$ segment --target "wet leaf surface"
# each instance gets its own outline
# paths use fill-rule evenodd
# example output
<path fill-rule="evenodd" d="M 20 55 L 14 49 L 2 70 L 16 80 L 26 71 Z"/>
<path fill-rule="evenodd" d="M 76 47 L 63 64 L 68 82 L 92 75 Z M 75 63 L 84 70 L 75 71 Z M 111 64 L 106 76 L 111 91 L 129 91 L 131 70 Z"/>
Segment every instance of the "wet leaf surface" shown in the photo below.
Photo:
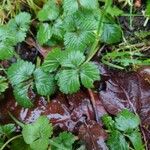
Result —
<path fill-rule="evenodd" d="M 22 108 L 15 102 L 11 88 L 5 94 L 5 99 L 0 101 L 0 123 L 8 123 L 12 122 L 12 121 L 7 112 L 10 111 L 16 118 L 25 123 L 30 123 L 34 122 L 38 117 L 42 115 L 46 115 L 54 126 L 57 131 L 63 130 L 72 132 L 79 135 L 80 139 L 84 141 L 88 150 L 92 150 L 107 149 L 105 142 L 107 138 L 107 134 L 102 127 L 100 118 L 105 114 L 115 115 L 122 110 L 126 108 L 138 114 L 141 120 L 141 126 L 145 135 L 146 140 L 150 142 L 150 132 L 149 128 L 150 122 L 150 86 L 148 82 L 139 73 L 133 72 L 126 73 L 113 71 L 101 66 L 100 65 L 100 69 L 102 74 L 102 78 L 101 82 L 96 83 L 96 90 L 100 92 L 98 93 L 92 90 L 90 94 L 88 90 L 83 89 L 76 93 L 77 94 L 66 95 L 59 93 L 59 92 L 51 98 L 50 102 L 48 102 L 42 97 L 36 96 L 33 92 L 29 93 L 32 98 L 34 104 L 34 108 Z"/>

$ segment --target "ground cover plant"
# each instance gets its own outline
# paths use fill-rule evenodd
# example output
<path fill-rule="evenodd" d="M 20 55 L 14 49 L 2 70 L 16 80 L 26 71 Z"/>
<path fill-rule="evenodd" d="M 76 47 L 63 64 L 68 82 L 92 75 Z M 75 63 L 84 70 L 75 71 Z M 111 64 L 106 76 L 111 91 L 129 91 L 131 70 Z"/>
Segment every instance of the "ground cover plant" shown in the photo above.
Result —
<path fill-rule="evenodd" d="M 0 3 L 0 150 L 18 150 L 22 149 L 27 150 L 109 150 L 146 150 L 150 149 L 150 44 L 149 40 L 150 36 L 150 4 L 149 0 L 144 2 L 139 0 L 45 0 L 2 0 Z"/>

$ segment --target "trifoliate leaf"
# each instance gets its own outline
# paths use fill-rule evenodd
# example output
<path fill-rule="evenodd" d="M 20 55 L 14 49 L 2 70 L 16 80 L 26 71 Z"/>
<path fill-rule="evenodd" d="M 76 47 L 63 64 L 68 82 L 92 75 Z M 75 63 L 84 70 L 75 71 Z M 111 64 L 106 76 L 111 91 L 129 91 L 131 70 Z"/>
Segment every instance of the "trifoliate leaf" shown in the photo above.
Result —
<path fill-rule="evenodd" d="M 64 43 L 66 47 L 66 49 L 74 50 L 78 50 L 82 51 L 92 43 L 95 39 L 95 33 L 97 26 L 97 20 L 88 12 L 90 11 L 80 11 L 79 13 L 75 13 L 74 15 L 70 17 L 70 16 L 65 18 L 64 25 L 63 25 L 66 32 L 64 35 Z"/>
<path fill-rule="evenodd" d="M 75 141 L 75 136 L 71 133 L 67 132 L 63 132 L 61 133 L 60 133 L 58 137 L 54 138 L 53 141 L 54 142 L 58 144 L 59 144 L 60 148 L 56 147 L 53 145 L 51 146 L 51 150 L 62 150 L 61 147 L 62 147 L 67 150 L 72 150 L 72 146 Z"/>
<path fill-rule="evenodd" d="M 44 44 L 51 38 L 52 34 L 52 30 L 51 26 L 47 23 L 44 23 L 40 25 L 39 28 L 38 32 L 37 33 L 37 39 L 39 43 L 39 44 L 43 45 Z"/>
<path fill-rule="evenodd" d="M 57 70 L 60 65 L 60 60 L 62 56 L 62 52 L 60 48 L 56 48 L 54 49 L 48 53 L 47 57 L 46 57 L 42 66 L 43 70 L 47 72 L 52 72 Z"/>
<path fill-rule="evenodd" d="M 89 88 L 93 87 L 94 85 L 93 86 L 94 81 L 99 80 L 100 80 L 100 73 L 98 67 L 98 66 L 91 62 L 90 62 L 83 64 L 80 69 L 80 73 L 81 81 L 84 86 L 84 87 Z"/>
<path fill-rule="evenodd" d="M 140 121 L 139 117 L 132 113 L 127 110 L 124 110 L 120 112 L 115 119 L 116 123 L 115 124 L 117 129 L 121 131 L 125 131 L 126 132 L 131 131 L 139 126 L 140 122 Z"/>
<path fill-rule="evenodd" d="M 10 81 L 13 86 L 17 85 L 22 82 L 23 82 L 31 78 L 31 76 L 35 68 L 35 65 L 30 62 L 24 61 L 22 60 L 18 60 L 18 61 L 10 66 L 7 72 L 8 77 Z"/>
<path fill-rule="evenodd" d="M 4 135 L 7 136 L 8 136 L 16 130 L 14 129 L 16 129 L 14 124 L 8 124 L 4 125 L 0 125 L 0 136 Z"/>
<path fill-rule="evenodd" d="M 30 145 L 30 147 L 34 150 L 47 150 L 49 143 L 49 138 L 52 136 L 53 130 L 52 124 L 49 124 L 49 121 L 47 117 L 43 116 L 42 116 L 38 118 L 35 123 L 24 125 L 22 132 L 23 137 L 25 142 Z"/>
<path fill-rule="evenodd" d="M 33 105 L 29 97 L 29 91 L 31 83 L 27 83 L 27 86 L 26 83 L 20 83 L 14 87 L 14 93 L 15 99 L 18 103 L 20 105 L 26 108 L 30 107 L 34 106 Z"/>
<path fill-rule="evenodd" d="M 142 142 L 142 138 L 140 132 L 137 130 L 134 131 L 127 135 L 127 136 L 130 140 L 135 149 L 136 150 L 144 150 L 144 146 Z"/>
<path fill-rule="evenodd" d="M 66 94 L 70 93 L 69 94 L 76 92 L 80 89 L 80 85 L 79 78 L 78 70 L 74 70 L 72 69 L 70 70 L 64 70 L 60 71 L 57 75 L 58 85 L 60 89 L 60 91 Z"/>
<path fill-rule="evenodd" d="M 43 72 L 42 69 L 38 68 L 40 69 L 36 69 L 34 73 L 34 78 L 36 87 L 38 94 L 45 96 L 53 94 L 55 89 L 54 78 L 53 76 L 48 74 L 48 73 Z"/>
<path fill-rule="evenodd" d="M 65 52 L 64 55 L 61 60 L 61 64 L 63 67 L 76 68 L 80 66 L 85 60 L 85 56 L 79 51 L 67 51 L 69 52 Z"/>
<path fill-rule="evenodd" d="M 11 146 L 11 150 L 20 150 L 21 147 L 21 150 L 34 150 L 30 148 L 30 145 L 26 144 L 23 139 L 22 137 L 13 141 Z"/>
<path fill-rule="evenodd" d="M 41 21 L 54 20 L 59 16 L 59 6 L 57 5 L 55 0 L 48 0 L 48 1 L 38 13 L 38 15 L 37 15 L 39 20 Z"/>
<path fill-rule="evenodd" d="M 5 77 L 1 76 L 0 77 L 0 94 L 5 91 L 8 87 L 7 79 Z"/>
<path fill-rule="evenodd" d="M 12 34 L 15 33 L 16 45 L 18 42 L 22 42 L 24 39 L 25 41 L 26 33 L 29 29 L 29 25 L 31 21 L 31 17 L 29 13 L 23 12 L 22 12 L 20 13 L 19 14 L 15 16 L 15 18 L 10 20 L 7 25 L 7 26 L 9 29 L 9 30 Z"/>
<path fill-rule="evenodd" d="M 103 31 L 101 37 L 101 41 L 108 44 L 112 44 L 120 42 L 122 39 L 122 33 L 121 29 L 117 24 L 105 23 L 103 25 Z"/>
<path fill-rule="evenodd" d="M 125 138 L 119 131 L 115 130 L 112 132 L 111 133 L 109 137 L 108 136 L 107 144 L 110 150 L 129 150 L 129 146 L 125 139 Z"/>
<path fill-rule="evenodd" d="M 13 56 L 14 52 L 14 51 L 13 47 L 4 43 L 0 43 L 0 60 L 4 60 L 9 58 Z"/>

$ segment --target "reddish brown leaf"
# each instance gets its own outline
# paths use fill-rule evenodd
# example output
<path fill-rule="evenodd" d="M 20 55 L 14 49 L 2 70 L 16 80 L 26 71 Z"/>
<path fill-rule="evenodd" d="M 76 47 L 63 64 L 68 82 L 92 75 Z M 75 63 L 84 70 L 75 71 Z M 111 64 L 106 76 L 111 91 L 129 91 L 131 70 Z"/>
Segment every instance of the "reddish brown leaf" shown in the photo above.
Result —
<path fill-rule="evenodd" d="M 110 75 L 108 80 L 106 82 L 105 80 L 106 87 L 107 88 L 101 91 L 100 91 L 99 95 L 102 102 L 107 111 L 111 114 L 116 114 L 121 110 L 125 108 L 127 108 L 140 115 L 142 122 L 143 123 L 150 124 L 150 117 L 146 117 L 149 116 L 150 116 L 150 85 L 140 76 L 135 72 L 124 73 L 122 72 L 116 73 L 118 72 L 112 72 Z"/>
<path fill-rule="evenodd" d="M 107 145 L 106 147 L 105 141 L 107 137 L 107 135 L 105 131 L 99 124 L 94 121 L 90 121 L 86 122 L 80 127 L 79 134 L 80 139 L 84 141 L 86 144 L 86 146 L 87 150 L 108 150 Z"/>

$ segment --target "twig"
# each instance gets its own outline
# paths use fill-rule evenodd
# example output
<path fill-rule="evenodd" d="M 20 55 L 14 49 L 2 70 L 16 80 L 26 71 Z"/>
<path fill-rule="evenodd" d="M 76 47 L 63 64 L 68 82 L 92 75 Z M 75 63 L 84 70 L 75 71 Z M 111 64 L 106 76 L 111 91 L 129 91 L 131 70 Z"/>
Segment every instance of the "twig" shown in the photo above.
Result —
<path fill-rule="evenodd" d="M 89 93 L 91 99 L 90 99 L 92 104 L 95 115 L 96 122 L 99 122 L 98 114 L 97 111 L 95 99 L 93 93 L 94 92 L 90 89 L 88 89 L 88 93 Z"/>

